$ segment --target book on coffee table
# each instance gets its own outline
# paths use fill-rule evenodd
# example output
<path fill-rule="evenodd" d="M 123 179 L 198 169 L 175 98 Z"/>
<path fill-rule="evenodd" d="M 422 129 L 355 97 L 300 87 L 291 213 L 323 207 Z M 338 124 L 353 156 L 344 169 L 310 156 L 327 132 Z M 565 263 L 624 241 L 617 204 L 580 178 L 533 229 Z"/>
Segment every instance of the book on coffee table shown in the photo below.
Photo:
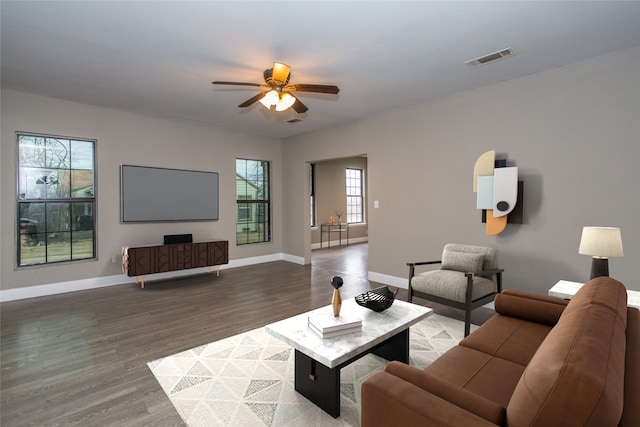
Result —
<path fill-rule="evenodd" d="M 322 332 L 313 325 L 314 324 L 309 323 L 309 328 L 315 333 L 322 338 L 330 338 L 355 332 L 358 332 L 362 330 L 362 326 L 360 325 L 352 327 L 331 331 L 326 332 Z"/>
<path fill-rule="evenodd" d="M 362 321 L 360 318 L 350 315 L 343 315 L 336 317 L 330 313 L 322 313 L 309 316 L 308 321 L 309 327 L 323 338 L 349 333 L 361 330 L 362 326 Z"/>

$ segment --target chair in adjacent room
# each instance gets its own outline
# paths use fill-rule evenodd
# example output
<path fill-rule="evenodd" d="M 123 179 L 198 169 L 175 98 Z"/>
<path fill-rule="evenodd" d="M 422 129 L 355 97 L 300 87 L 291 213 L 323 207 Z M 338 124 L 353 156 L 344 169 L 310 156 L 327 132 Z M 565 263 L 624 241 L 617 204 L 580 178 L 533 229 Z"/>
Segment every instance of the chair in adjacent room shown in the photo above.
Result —
<path fill-rule="evenodd" d="M 408 301 L 411 302 L 416 297 L 459 309 L 464 310 L 465 314 L 465 337 L 470 333 L 471 317 L 472 310 L 490 302 L 502 291 L 502 275 L 503 269 L 498 268 L 498 251 L 494 248 L 461 244 L 448 244 L 444 247 L 441 260 L 435 261 L 415 262 L 407 263 L 410 270 L 409 276 Z M 440 269 L 416 273 L 416 267 L 440 264 Z"/>

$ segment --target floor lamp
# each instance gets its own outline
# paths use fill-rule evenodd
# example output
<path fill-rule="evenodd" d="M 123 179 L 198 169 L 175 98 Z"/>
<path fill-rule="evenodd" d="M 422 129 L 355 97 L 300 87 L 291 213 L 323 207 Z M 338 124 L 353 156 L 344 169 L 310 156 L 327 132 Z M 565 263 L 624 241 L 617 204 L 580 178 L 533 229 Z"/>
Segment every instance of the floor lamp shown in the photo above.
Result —
<path fill-rule="evenodd" d="M 609 276 L 608 261 L 608 257 L 623 257 L 623 249 L 620 229 L 616 227 L 601 227 L 585 226 L 583 229 L 579 249 L 579 254 L 588 255 L 592 255 L 591 279 L 603 276 Z"/>

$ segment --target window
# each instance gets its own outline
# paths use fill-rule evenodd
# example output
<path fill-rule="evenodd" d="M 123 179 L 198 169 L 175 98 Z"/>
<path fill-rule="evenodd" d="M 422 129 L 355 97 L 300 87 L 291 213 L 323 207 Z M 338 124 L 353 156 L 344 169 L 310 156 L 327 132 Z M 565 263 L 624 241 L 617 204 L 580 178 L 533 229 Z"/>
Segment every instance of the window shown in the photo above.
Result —
<path fill-rule="evenodd" d="M 310 166 L 310 223 L 311 227 L 316 227 L 316 211 L 315 188 L 315 164 L 311 163 Z"/>
<path fill-rule="evenodd" d="M 95 141 L 38 135 L 18 134 L 18 192 L 17 196 L 18 228 L 17 260 L 18 266 L 26 266 L 95 258 L 95 165 L 94 161 Z"/>
<path fill-rule="evenodd" d="M 238 245 L 270 241 L 270 162 L 241 159 L 236 159 L 236 183 L 237 217 L 236 241 Z"/>
<path fill-rule="evenodd" d="M 347 223 L 363 223 L 363 171 L 360 169 L 346 168 L 346 191 Z"/>

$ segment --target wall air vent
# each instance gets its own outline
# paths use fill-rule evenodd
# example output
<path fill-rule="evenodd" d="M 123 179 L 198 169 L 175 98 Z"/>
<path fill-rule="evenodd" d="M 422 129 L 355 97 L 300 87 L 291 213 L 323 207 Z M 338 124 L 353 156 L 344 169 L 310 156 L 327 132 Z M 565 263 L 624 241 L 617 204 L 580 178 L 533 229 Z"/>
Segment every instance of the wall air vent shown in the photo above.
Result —
<path fill-rule="evenodd" d="M 286 121 L 285 122 L 285 123 L 292 124 L 299 122 L 303 121 L 301 120 L 303 119 L 294 118 Z"/>
<path fill-rule="evenodd" d="M 515 54 L 512 48 L 507 48 L 502 50 L 485 55 L 465 62 L 465 63 L 471 67 L 482 65 L 499 60 L 513 56 Z"/>

